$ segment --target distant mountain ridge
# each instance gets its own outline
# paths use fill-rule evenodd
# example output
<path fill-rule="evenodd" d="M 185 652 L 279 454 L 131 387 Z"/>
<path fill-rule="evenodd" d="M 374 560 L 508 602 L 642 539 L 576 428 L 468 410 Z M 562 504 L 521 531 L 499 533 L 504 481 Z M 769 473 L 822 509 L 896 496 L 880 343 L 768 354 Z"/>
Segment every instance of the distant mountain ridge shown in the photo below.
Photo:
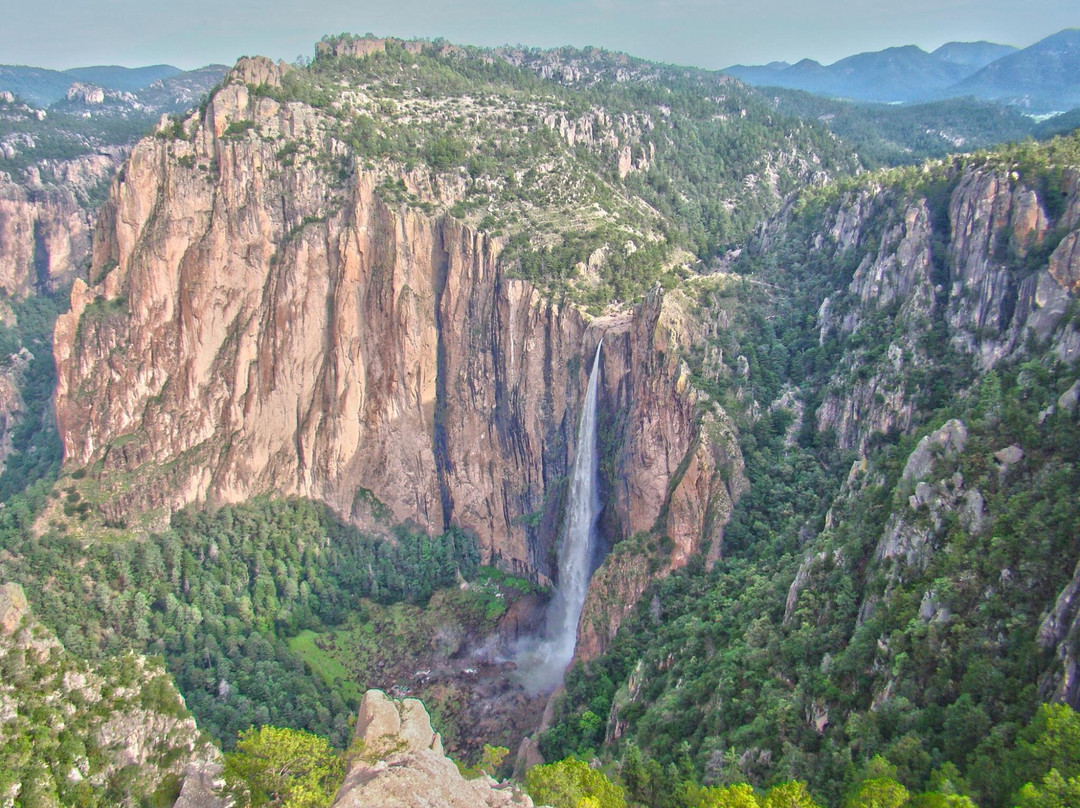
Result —
<path fill-rule="evenodd" d="M 960 93 L 990 100 L 1000 101 L 1036 112 L 1047 111 L 1063 111 L 1080 106 L 1080 29 L 1067 29 L 1044 39 L 1029 47 L 995 60 L 959 83 L 956 88 Z"/>
<path fill-rule="evenodd" d="M 942 90 L 968 75 L 968 70 L 962 66 L 936 57 L 915 46 L 893 47 L 876 53 L 855 54 L 826 67 L 812 60 L 803 60 L 783 72 L 784 79 L 790 76 L 790 88 L 862 100 L 911 101 L 923 98 L 928 87 L 932 92 Z"/>
<path fill-rule="evenodd" d="M 156 81 L 173 77 L 186 72 L 174 66 L 163 64 L 131 68 L 114 65 L 72 68 L 62 72 L 75 77 L 78 81 L 91 83 L 106 89 L 133 92 L 146 87 Z"/>
<path fill-rule="evenodd" d="M 979 69 L 998 59 L 1018 51 L 1017 47 L 981 41 L 976 42 L 947 42 L 931 52 L 931 55 L 943 61 L 975 69 Z"/>
<path fill-rule="evenodd" d="M 135 93 L 150 88 L 157 83 L 182 82 L 184 76 L 197 74 L 209 68 L 203 68 L 193 71 L 185 71 L 171 65 L 159 64 L 133 68 L 111 65 L 102 65 L 73 68 L 63 71 L 20 65 L 0 65 L 0 92 L 7 91 L 35 106 L 46 107 L 66 99 L 68 91 L 75 83 L 92 84 L 105 90 Z M 223 76 L 226 66 L 208 65 Z"/>
<path fill-rule="evenodd" d="M 1066 29 L 1023 49 L 984 41 L 947 43 L 929 53 L 914 45 L 856 54 L 826 66 L 808 58 L 792 65 L 779 61 L 762 66 L 734 65 L 722 71 L 752 85 L 780 87 L 851 100 L 889 103 L 930 101 L 965 96 L 1017 106 L 1032 114 L 1060 112 L 1080 106 L 1080 83 L 1075 79 L 1080 72 L 1080 29 Z"/>

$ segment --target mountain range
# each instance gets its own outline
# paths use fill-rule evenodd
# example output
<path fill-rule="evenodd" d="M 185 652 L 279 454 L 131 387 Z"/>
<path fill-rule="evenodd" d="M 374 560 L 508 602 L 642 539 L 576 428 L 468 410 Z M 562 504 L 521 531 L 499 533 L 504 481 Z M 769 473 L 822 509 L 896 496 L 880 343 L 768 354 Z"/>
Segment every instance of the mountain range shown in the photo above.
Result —
<path fill-rule="evenodd" d="M 1036 115 L 1065 111 L 1080 105 L 1080 29 L 1065 29 L 1023 49 L 987 42 L 950 42 L 929 53 L 914 45 L 856 54 L 826 66 L 808 58 L 793 64 L 776 61 L 763 66 L 734 65 L 722 71 L 753 85 L 802 90 L 824 96 L 883 103 L 908 103 L 969 96 L 984 100 L 1002 102 Z"/>
<path fill-rule="evenodd" d="M 37 107 L 44 108 L 66 99 L 74 84 L 89 84 L 107 91 L 140 94 L 147 91 L 168 91 L 174 87 L 183 86 L 188 77 L 198 76 L 208 70 L 216 71 L 218 80 L 224 73 L 227 67 L 214 65 L 190 71 L 185 71 L 170 65 L 162 64 L 132 68 L 110 65 L 79 67 L 62 71 L 23 65 L 0 65 L 0 92 L 8 91 L 18 98 Z M 208 86 L 199 88 L 204 93 Z"/>

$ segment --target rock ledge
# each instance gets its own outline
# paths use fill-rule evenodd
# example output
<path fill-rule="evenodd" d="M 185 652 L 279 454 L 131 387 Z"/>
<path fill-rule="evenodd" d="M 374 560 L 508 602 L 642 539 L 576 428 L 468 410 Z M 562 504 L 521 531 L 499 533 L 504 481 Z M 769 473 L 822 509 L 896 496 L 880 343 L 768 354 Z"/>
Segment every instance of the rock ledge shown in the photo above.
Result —
<path fill-rule="evenodd" d="M 434 731 L 424 705 L 417 699 L 391 700 L 383 691 L 367 690 L 360 706 L 347 776 L 333 803 L 331 808 L 492 808 L 506 806 L 533 807 L 530 797 L 510 787 L 502 788 L 490 777 L 465 780 L 453 761 L 445 756 L 439 734 Z"/>

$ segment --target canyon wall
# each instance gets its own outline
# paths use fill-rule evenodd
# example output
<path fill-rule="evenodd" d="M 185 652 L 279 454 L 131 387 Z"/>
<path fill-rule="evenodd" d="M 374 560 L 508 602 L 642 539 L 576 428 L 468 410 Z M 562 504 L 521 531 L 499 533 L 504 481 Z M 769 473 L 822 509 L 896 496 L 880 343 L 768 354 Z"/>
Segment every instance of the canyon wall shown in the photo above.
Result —
<path fill-rule="evenodd" d="M 66 286 L 89 262 L 91 250 L 91 231 L 94 219 L 92 198 L 97 188 L 108 181 L 123 158 L 123 149 L 115 148 L 97 154 L 66 160 L 45 160 L 15 178 L 0 172 L 0 290 L 12 297 L 23 298 L 35 291 L 50 292 Z"/>
<path fill-rule="evenodd" d="M 700 546 L 717 547 L 726 511 L 713 506 L 720 487 L 711 431 L 701 427 L 699 396 L 688 383 L 678 355 L 689 331 L 659 290 L 632 310 L 593 320 L 576 307 L 546 299 L 529 283 L 505 277 L 500 260 L 503 243 L 438 211 L 457 200 L 456 185 L 424 170 L 402 168 L 390 181 L 405 186 L 416 204 L 385 201 L 386 177 L 351 161 L 311 107 L 253 92 L 250 85 L 280 84 L 284 66 L 254 58 L 242 61 L 204 111 L 185 122 L 185 137 L 146 139 L 137 146 L 115 182 L 96 234 L 89 282 L 75 281 L 71 312 L 59 318 L 55 334 L 58 380 L 56 409 L 67 469 L 87 468 L 105 517 L 120 522 L 133 513 L 166 514 L 190 502 L 231 503 L 267 492 L 318 498 L 355 523 L 411 522 L 430 532 L 457 525 L 477 534 L 485 557 L 543 578 L 552 575 L 565 484 L 591 354 L 603 336 L 601 407 L 606 413 L 604 488 L 612 503 L 605 523 L 610 543 L 659 525 L 675 540 L 674 564 Z M 301 138 L 321 144 L 317 159 L 284 159 L 282 144 Z M 331 158 L 348 171 L 327 170 Z"/>
<path fill-rule="evenodd" d="M 1032 346 L 1047 346 L 1066 364 L 1080 358 L 1080 331 L 1073 327 L 1070 304 L 1080 280 L 1080 171 L 1065 168 L 1058 189 L 1046 190 L 1005 167 L 974 163 L 944 181 L 945 190 L 875 187 L 845 193 L 817 224 L 809 248 L 827 255 L 833 266 L 857 261 L 849 280 L 828 292 L 816 316 L 822 347 L 831 340 L 862 340 L 863 345 L 848 344 L 832 386 L 815 413 L 818 430 L 834 430 L 842 446 L 864 453 L 873 435 L 910 430 L 937 365 L 985 371 L 1004 359 L 1024 355 Z M 765 253 L 791 224 L 783 215 L 770 223 L 756 249 Z"/>

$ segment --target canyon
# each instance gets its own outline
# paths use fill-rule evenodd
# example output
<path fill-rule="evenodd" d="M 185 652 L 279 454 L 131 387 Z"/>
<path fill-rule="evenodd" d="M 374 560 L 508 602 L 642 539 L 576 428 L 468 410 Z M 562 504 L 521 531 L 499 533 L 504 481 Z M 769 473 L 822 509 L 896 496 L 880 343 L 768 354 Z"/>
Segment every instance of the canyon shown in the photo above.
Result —
<path fill-rule="evenodd" d="M 312 136 L 319 130 L 311 108 L 253 96 L 248 85 L 281 82 L 281 68 L 265 60 L 242 61 L 205 109 L 185 122 L 191 140 L 146 139 L 136 147 L 112 188 L 96 233 L 89 282 L 74 281 L 70 311 L 56 321 L 57 417 L 68 469 L 88 468 L 105 517 L 117 523 L 146 513 L 157 524 L 187 503 L 223 504 L 270 492 L 321 499 L 344 517 L 372 529 L 382 520 L 410 521 L 431 532 L 457 525 L 477 534 L 485 559 L 549 580 L 590 355 L 601 337 L 605 345 L 599 393 L 605 458 L 603 530 L 607 547 L 658 524 L 674 539 L 668 570 L 698 550 L 718 554 L 724 521 L 742 486 L 739 452 L 731 433 L 702 427 L 725 418 L 689 384 L 679 354 L 694 329 L 677 299 L 657 291 L 636 307 L 599 317 L 545 298 L 530 283 L 508 277 L 500 264 L 501 241 L 447 217 L 382 201 L 375 177 L 360 170 L 346 183 L 330 184 L 314 165 L 281 167 L 278 142 L 224 137 L 231 123 L 249 119 L 267 135 Z M 453 186 L 430 185 L 414 172 L 397 176 L 414 195 L 440 208 L 456 202 Z M 598 650 L 618 625 L 615 618 L 591 647 Z M 631 599 L 645 582 L 637 582 L 623 596 Z"/>
<path fill-rule="evenodd" d="M 1014 746 L 1044 700 L 1080 709 L 1080 560 L 1075 543 L 1080 263 L 1080 150 L 1075 136 L 874 172 L 855 171 L 816 123 L 787 121 L 728 78 L 676 71 L 593 49 L 537 52 L 346 36 L 326 38 L 309 66 L 243 57 L 199 109 L 162 122 L 129 152 L 38 167 L 39 184 L 4 184 L 0 212 L 4 329 L 16 329 L 29 301 L 71 290 L 54 330 L 56 430 L 64 450 L 59 472 L 4 508 L 0 572 L 24 583 L 72 647 L 162 653 L 214 727 L 296 721 L 348 743 L 348 712 L 362 703 L 357 738 L 401 735 L 406 745 L 354 763 L 338 804 L 361 804 L 408 767 L 475 802 L 510 803 L 511 790 L 460 783 L 430 722 L 442 723 L 449 749 L 475 757 L 490 737 L 513 747 L 537 723 L 517 762 L 592 755 L 672 786 L 747 780 L 760 787 L 800 776 L 833 804 L 880 756 L 911 788 L 936 789 L 947 764 L 986 805 L 1003 805 L 1013 792 Z M 540 633 L 548 594 L 569 582 L 561 555 L 566 513 L 576 509 L 596 543 L 564 691 L 523 696 L 514 648 Z M 20 457 L 13 433 L 28 417 L 51 423 L 22 396 L 35 348 L 23 346 L 0 367 L 0 455 Z M 303 690 L 304 713 L 257 700 L 272 675 Z M 109 175 L 108 194 L 93 223 L 87 209 Z M 48 568 L 70 554 L 73 570 Z M 205 765 L 190 786 L 213 779 Z"/>

